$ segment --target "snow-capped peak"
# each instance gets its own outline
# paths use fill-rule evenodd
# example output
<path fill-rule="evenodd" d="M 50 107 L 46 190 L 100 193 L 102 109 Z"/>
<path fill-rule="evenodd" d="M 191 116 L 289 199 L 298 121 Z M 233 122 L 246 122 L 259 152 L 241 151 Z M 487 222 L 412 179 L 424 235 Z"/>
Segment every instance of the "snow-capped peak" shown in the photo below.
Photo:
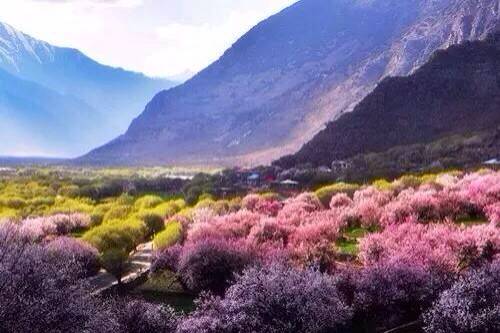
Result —
<path fill-rule="evenodd" d="M 12 71 L 19 71 L 22 64 L 28 62 L 32 63 L 33 62 L 42 63 L 49 62 L 54 60 L 54 47 L 47 43 L 31 37 L 19 31 L 7 24 L 0 22 L 0 67 Z"/>

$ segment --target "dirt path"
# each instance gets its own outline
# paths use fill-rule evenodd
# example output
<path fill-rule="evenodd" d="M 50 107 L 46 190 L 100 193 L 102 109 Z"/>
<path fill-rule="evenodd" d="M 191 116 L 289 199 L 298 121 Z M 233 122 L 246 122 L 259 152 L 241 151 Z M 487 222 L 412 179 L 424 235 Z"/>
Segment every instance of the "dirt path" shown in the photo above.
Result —
<path fill-rule="evenodd" d="M 145 278 L 149 273 L 153 249 L 152 242 L 139 245 L 137 249 L 130 257 L 130 267 L 123 277 L 122 280 L 123 285 L 128 286 L 132 286 L 138 281 Z M 118 287 L 118 282 L 116 278 L 102 269 L 96 276 L 89 278 L 90 289 L 93 294 L 99 294 Z"/>

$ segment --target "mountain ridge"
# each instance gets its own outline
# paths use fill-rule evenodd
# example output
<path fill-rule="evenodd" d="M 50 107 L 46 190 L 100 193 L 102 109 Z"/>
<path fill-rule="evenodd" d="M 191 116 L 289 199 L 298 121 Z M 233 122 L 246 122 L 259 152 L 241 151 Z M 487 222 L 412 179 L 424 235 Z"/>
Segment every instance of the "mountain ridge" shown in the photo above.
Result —
<path fill-rule="evenodd" d="M 69 156 L 75 156 L 84 153 L 93 147 L 109 140 L 124 131 L 130 122 L 140 111 L 148 100 L 158 92 L 174 85 L 175 83 L 161 79 L 152 79 L 142 74 L 104 65 L 93 60 L 77 49 L 73 48 L 58 47 L 25 34 L 9 25 L 0 22 L 0 68 L 23 81 L 28 81 L 51 90 L 56 94 L 77 99 L 91 107 L 97 115 L 95 124 L 88 129 L 97 140 L 87 141 L 85 151 L 80 148 L 69 150 Z M 58 145 L 65 145 L 64 136 Z M 50 148 L 47 143 L 42 148 Z M 61 110 L 62 115 L 66 112 Z"/>
<path fill-rule="evenodd" d="M 126 164 L 143 163 L 208 163 L 226 165 L 242 164 L 251 165 L 269 162 L 275 158 L 295 151 L 323 128 L 325 124 L 348 112 L 386 76 L 410 74 L 430 57 L 434 51 L 465 40 L 481 39 L 497 28 L 499 17 L 499 0 L 461 0 L 391 1 L 303 0 L 260 23 L 241 38 L 218 60 L 183 85 L 156 95 L 146 107 L 143 113 L 133 121 L 126 133 L 80 159 L 89 163 L 105 163 L 110 160 Z"/>
<path fill-rule="evenodd" d="M 276 164 L 287 167 L 305 163 L 316 165 L 329 165 L 335 160 L 349 159 L 359 154 L 380 153 L 393 147 L 416 144 L 424 144 L 453 135 L 464 135 L 496 128 L 500 122 L 500 38 L 500 34 L 495 33 L 483 41 L 468 41 L 437 52 L 430 60 L 413 74 L 406 77 L 388 77 L 350 113 L 329 124 L 300 150 L 296 154 L 282 158 Z"/>
<path fill-rule="evenodd" d="M 91 132 L 85 130 L 95 125 L 99 120 L 96 110 L 84 102 L 70 95 L 63 95 L 46 87 L 30 81 L 23 80 L 1 69 L 0 70 L 0 118 L 0 150 L 5 154 L 41 154 L 51 156 L 68 156 L 73 148 L 83 151 L 100 142 Z M 43 151 L 37 152 L 37 149 L 42 149 L 39 142 L 43 142 Z M 61 139 L 65 141 L 61 145 Z M 67 147 L 71 145 L 71 150 Z"/>

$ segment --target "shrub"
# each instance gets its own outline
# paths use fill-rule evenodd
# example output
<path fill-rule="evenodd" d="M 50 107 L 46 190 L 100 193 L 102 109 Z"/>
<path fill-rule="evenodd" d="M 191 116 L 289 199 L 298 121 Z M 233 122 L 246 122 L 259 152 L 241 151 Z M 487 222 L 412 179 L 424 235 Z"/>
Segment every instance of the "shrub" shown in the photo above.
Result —
<path fill-rule="evenodd" d="M 54 255 L 42 245 L 27 242 L 20 230 L 13 226 L 1 225 L 0 230 L 0 284 L 2 288 L 0 295 L 0 332 L 32 332 L 36 333 L 51 332 L 101 332 L 112 331 L 112 323 L 102 312 L 99 303 L 89 295 L 85 281 L 79 279 L 80 273 L 78 266 L 70 257 L 62 258 Z"/>
<path fill-rule="evenodd" d="M 162 203 L 150 210 L 151 212 L 163 217 L 170 217 L 177 213 L 180 209 L 182 209 L 185 205 L 183 200 L 178 200 L 174 201 L 170 201 Z"/>
<path fill-rule="evenodd" d="M 140 225 L 135 225 L 132 223 L 122 223 L 124 224 L 115 223 L 111 224 L 104 224 L 90 230 L 84 234 L 83 239 L 98 249 L 101 253 L 111 249 L 121 249 L 127 253 L 131 251 L 142 241 L 140 236 L 143 231 Z"/>
<path fill-rule="evenodd" d="M 0 219 L 14 219 L 18 217 L 18 211 L 14 209 L 0 207 Z"/>
<path fill-rule="evenodd" d="M 156 235 L 153 241 L 154 247 L 157 250 L 161 250 L 169 247 L 181 241 L 183 233 L 182 232 L 182 226 L 179 222 L 173 221 L 169 221 L 166 225 L 164 230 Z"/>
<path fill-rule="evenodd" d="M 500 227 L 500 203 L 496 203 L 496 204 L 489 205 L 486 209 L 487 215 L 491 223 L 497 226 L 498 227 Z"/>
<path fill-rule="evenodd" d="M 21 229 L 24 234 L 29 234 L 33 240 L 41 240 L 49 235 L 57 235 L 56 225 L 49 220 L 50 219 L 43 217 L 35 218 L 23 220 L 21 223 Z"/>
<path fill-rule="evenodd" d="M 217 215 L 223 215 L 232 212 L 232 208 L 229 201 L 227 200 L 216 200 L 211 206 L 211 207 Z"/>
<path fill-rule="evenodd" d="M 163 271 L 168 270 L 175 272 L 178 270 L 179 259 L 182 251 L 182 246 L 178 244 L 171 246 L 162 250 L 156 251 L 153 254 L 152 262 L 151 267 L 151 272 L 154 274 L 159 273 Z"/>
<path fill-rule="evenodd" d="M 40 240 L 50 235 L 66 235 L 73 231 L 80 229 L 84 229 L 90 226 L 90 216 L 83 214 L 76 213 L 74 214 L 58 214 L 46 217 L 31 218 L 21 221 L 21 227 L 23 232 L 31 234 L 32 238 Z"/>
<path fill-rule="evenodd" d="M 143 243 L 147 238 L 147 228 L 143 221 L 133 218 L 120 223 L 123 228 L 132 236 L 133 243 L 133 247 L 132 250 L 136 248 L 139 244 Z"/>
<path fill-rule="evenodd" d="M 332 197 L 329 204 L 329 208 L 334 209 L 336 209 L 348 207 L 352 205 L 353 201 L 347 194 L 343 193 L 339 193 L 332 196 Z"/>
<path fill-rule="evenodd" d="M 423 265 L 427 267 L 437 267 L 448 271 L 455 272 L 469 266 L 493 259 L 500 251 L 500 230 L 493 225 L 481 225 L 463 229 L 453 224 L 445 224 L 423 225 L 415 223 L 404 223 L 404 224 L 388 227 L 384 231 L 366 236 L 360 242 L 360 258 L 365 265 L 375 265 L 380 263 L 401 261 L 415 265 Z"/>
<path fill-rule="evenodd" d="M 491 172 L 484 173 L 478 172 L 477 173 L 466 175 L 457 185 L 462 195 L 479 208 L 483 209 L 489 205 L 497 203 L 500 196 L 500 172 L 495 173 Z"/>
<path fill-rule="evenodd" d="M 201 189 L 198 187 L 192 187 L 188 189 L 185 195 L 185 199 L 187 204 L 189 205 L 193 205 L 197 203 L 198 202 L 198 198 L 200 197 L 202 193 L 202 189 Z"/>
<path fill-rule="evenodd" d="M 122 205 L 115 205 L 110 208 L 105 214 L 103 218 L 104 222 L 108 221 L 124 219 L 131 213 L 131 208 L 130 206 Z"/>
<path fill-rule="evenodd" d="M 74 198 L 60 197 L 56 197 L 54 205 L 49 208 L 46 212 L 48 214 L 56 214 L 60 213 L 65 214 L 69 214 L 77 212 L 90 214 L 94 209 L 95 202 L 89 199 L 85 198 Z"/>
<path fill-rule="evenodd" d="M 152 212 L 144 212 L 139 214 L 140 219 L 143 221 L 147 229 L 147 234 L 150 236 L 155 234 L 161 231 L 165 228 L 165 223 L 163 217 L 159 215 Z"/>
<path fill-rule="evenodd" d="M 280 201 L 272 199 L 267 199 L 257 203 L 255 210 L 258 213 L 270 216 L 276 216 L 280 210 L 281 208 L 282 210 L 283 205 Z"/>
<path fill-rule="evenodd" d="M 102 224 L 104 216 L 104 214 L 96 213 L 92 213 L 90 216 L 90 227 L 96 227 Z"/>
<path fill-rule="evenodd" d="M 202 299 L 196 311 L 184 320 L 179 326 L 179 333 L 224 333 L 237 332 L 241 333 L 260 332 L 294 332 L 301 333 L 346 332 L 350 323 L 352 312 L 351 308 L 342 301 L 333 279 L 328 276 L 313 270 L 306 270 L 302 271 L 281 265 L 275 264 L 269 267 L 247 269 L 227 291 L 224 298 L 210 297 Z"/>
<path fill-rule="evenodd" d="M 119 329 L 118 332 L 127 333 L 175 333 L 179 318 L 173 309 L 167 306 L 157 305 L 138 300 L 131 300 L 129 301 L 116 302 L 119 304 L 114 304 L 114 315 L 119 325 Z"/>
<path fill-rule="evenodd" d="M 268 218 L 263 220 L 258 224 L 252 227 L 249 234 L 248 239 L 251 244 L 258 245 L 265 244 L 269 244 L 277 246 L 285 246 L 288 242 L 288 238 L 292 231 L 292 229 L 283 224 L 278 223 L 275 219 Z"/>
<path fill-rule="evenodd" d="M 48 220 L 56 226 L 56 231 L 58 235 L 63 235 L 68 234 L 73 231 L 80 229 L 84 229 L 90 226 L 91 222 L 90 217 L 85 214 L 76 213 L 72 214 L 58 214 L 48 217 Z"/>
<path fill-rule="evenodd" d="M 404 175 L 395 181 L 395 185 L 398 186 L 402 187 L 402 189 L 411 188 L 416 188 L 418 187 L 423 183 L 423 179 L 419 177 L 412 175 Z"/>
<path fill-rule="evenodd" d="M 126 206 L 130 206 L 134 204 L 135 198 L 132 196 L 128 194 L 121 194 L 116 200 L 116 204 L 119 205 Z"/>
<path fill-rule="evenodd" d="M 277 216 L 278 220 L 291 226 L 293 225 L 297 226 L 303 223 L 308 216 L 312 213 L 318 211 L 322 209 L 321 203 L 314 194 L 307 193 L 303 193 L 295 198 L 289 199 L 285 201 L 283 208 L 279 212 Z"/>
<path fill-rule="evenodd" d="M 247 237 L 252 227 L 260 221 L 262 217 L 262 215 L 245 210 L 219 217 L 214 215 L 213 211 L 206 209 L 196 209 L 193 213 L 193 222 L 189 230 L 187 237 L 188 240 L 193 241 L 202 240 L 208 238 L 218 238 L 235 239 Z"/>
<path fill-rule="evenodd" d="M 250 194 L 243 198 L 241 203 L 242 207 L 251 211 L 263 214 L 270 216 L 276 216 L 282 207 L 282 203 L 278 199 L 276 195 L 270 193 L 266 195 Z"/>
<path fill-rule="evenodd" d="M 238 197 L 234 198 L 229 201 L 229 209 L 228 213 L 232 213 L 236 212 L 242 208 L 242 207 L 241 203 L 242 199 Z"/>
<path fill-rule="evenodd" d="M 118 283 L 121 284 L 121 280 L 123 275 L 126 271 L 128 264 L 127 266 L 129 256 L 127 252 L 121 249 L 116 248 L 114 249 L 109 249 L 103 252 L 101 259 L 103 267 L 118 280 Z"/>
<path fill-rule="evenodd" d="M 477 333 L 482 332 L 487 333 L 500 332 L 500 262 L 496 260 L 495 264 L 487 265 L 480 269 L 470 271 L 461 278 L 449 289 L 443 292 L 438 300 L 430 310 L 424 315 L 425 327 L 425 331 L 431 333 Z"/>
<path fill-rule="evenodd" d="M 96 249 L 84 242 L 73 238 L 65 237 L 59 237 L 49 242 L 49 243 L 45 246 L 49 253 L 54 255 L 63 262 L 71 262 L 73 261 L 81 268 L 82 276 L 87 277 L 95 275 L 99 271 L 100 267 L 99 255 Z"/>
<path fill-rule="evenodd" d="M 18 197 L 12 197 L 3 200 L 3 205 L 9 208 L 16 209 L 20 209 L 26 206 L 27 204 L 26 200 L 22 198 Z"/>
<path fill-rule="evenodd" d="M 58 191 L 58 195 L 71 198 L 75 198 L 79 196 L 80 194 L 80 190 L 78 186 L 74 185 L 67 185 L 69 186 L 64 186 L 59 189 Z"/>
<path fill-rule="evenodd" d="M 253 262 L 253 257 L 249 250 L 242 244 L 218 239 L 207 239 L 192 243 L 185 244 L 179 257 L 177 272 L 179 277 L 182 282 L 189 290 L 194 292 L 209 291 L 220 294 L 228 287 L 234 274 L 240 272 L 247 266 Z"/>
<path fill-rule="evenodd" d="M 372 185 L 374 187 L 381 191 L 391 191 L 394 189 L 394 185 L 390 182 L 384 179 L 380 179 L 373 182 Z"/>
<path fill-rule="evenodd" d="M 281 200 L 281 195 L 277 193 L 273 192 L 263 192 L 265 193 L 261 193 L 260 195 L 267 200 L 273 200 L 277 201 Z"/>
<path fill-rule="evenodd" d="M 323 205 L 324 207 L 328 207 L 332 197 L 336 194 L 343 193 L 347 194 L 347 195 L 352 197 L 355 191 L 356 191 L 361 187 L 357 184 L 339 183 L 322 187 L 315 192 L 317 196 Z"/>
<path fill-rule="evenodd" d="M 383 208 L 372 199 L 363 199 L 363 200 L 356 202 L 355 206 L 351 208 L 350 215 L 351 220 L 354 219 L 360 223 L 364 228 L 371 229 L 379 228 L 381 225 L 380 221 L 383 213 Z"/>
<path fill-rule="evenodd" d="M 381 219 L 382 224 L 386 225 L 402 223 L 411 218 L 415 218 L 419 222 L 425 222 L 438 221 L 442 219 L 440 208 L 440 203 L 435 190 L 414 190 L 412 187 L 399 193 L 396 199 L 386 205 L 382 214 Z"/>
<path fill-rule="evenodd" d="M 215 204 L 215 200 L 209 195 L 201 195 L 199 199 L 194 208 L 208 208 L 212 209 L 213 205 Z"/>
<path fill-rule="evenodd" d="M 203 193 L 203 194 L 199 196 L 198 201 L 201 202 L 206 200 L 209 201 L 215 201 L 215 199 L 213 195 L 209 193 Z"/>
<path fill-rule="evenodd" d="M 145 210 L 153 208 L 157 206 L 163 202 L 163 200 L 161 197 L 153 195 L 146 195 L 136 200 L 134 204 L 137 210 Z"/>
<path fill-rule="evenodd" d="M 363 269 L 356 281 L 355 306 L 358 320 L 362 320 L 366 327 L 379 327 L 383 325 L 387 329 L 418 319 L 419 315 L 425 310 L 430 307 L 433 301 L 438 297 L 439 293 L 449 285 L 450 276 L 441 272 L 430 270 L 417 264 L 398 262 L 373 266 Z"/>
<path fill-rule="evenodd" d="M 340 234 L 341 228 L 345 227 L 344 222 L 338 218 L 336 214 L 330 211 L 322 211 L 318 212 L 315 212 L 307 217 L 303 224 L 295 228 L 290 237 L 290 246 L 293 248 L 304 247 L 313 248 L 321 243 L 332 244 L 339 238 Z"/>
<path fill-rule="evenodd" d="M 258 194 L 248 194 L 248 195 L 244 197 L 241 201 L 241 207 L 242 207 L 249 210 L 254 210 L 257 203 L 263 198 Z"/>
<path fill-rule="evenodd" d="M 314 210 L 319 210 L 323 208 L 324 208 L 321 203 L 321 202 L 318 197 L 315 193 L 308 192 L 304 192 L 291 199 L 287 200 L 288 203 L 292 202 L 297 203 L 297 202 L 304 203 L 311 207 L 314 207 L 313 211 Z"/>

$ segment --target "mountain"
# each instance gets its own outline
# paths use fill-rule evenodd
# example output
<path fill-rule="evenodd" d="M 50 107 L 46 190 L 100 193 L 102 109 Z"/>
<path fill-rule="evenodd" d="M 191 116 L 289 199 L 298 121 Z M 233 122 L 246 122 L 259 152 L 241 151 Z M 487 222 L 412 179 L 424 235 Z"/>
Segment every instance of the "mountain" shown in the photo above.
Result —
<path fill-rule="evenodd" d="M 184 84 L 156 95 L 141 115 L 134 120 L 125 134 L 80 159 L 89 163 L 179 163 L 232 165 L 266 163 L 277 157 L 296 151 L 323 128 L 326 123 L 349 111 L 385 77 L 410 74 L 426 62 L 434 51 L 467 40 L 481 39 L 496 28 L 499 17 L 499 0 L 302 0 L 259 24 L 242 37 L 217 61 Z"/>
<path fill-rule="evenodd" d="M 461 169 L 466 170 L 475 169 L 479 167 L 495 167 L 500 156 L 500 127 L 493 128 L 471 133 L 465 133 L 446 136 L 435 141 L 396 146 L 381 152 L 374 152 L 356 155 L 347 159 L 346 168 L 335 168 L 333 175 L 336 179 L 343 179 L 348 181 L 363 182 L 382 178 L 393 179 L 409 173 L 431 172 L 436 173 L 445 170 Z"/>
<path fill-rule="evenodd" d="M 98 128 L 100 119 L 98 112 L 86 103 L 69 95 L 63 95 L 38 84 L 20 79 L 5 71 L 0 69 L 0 123 L 0 152 L 7 155 L 35 155 L 40 154 L 48 156 L 67 156 L 77 151 L 85 151 L 89 145 L 99 144 L 99 139 L 95 137 L 92 128 Z"/>
<path fill-rule="evenodd" d="M 287 167 L 310 162 L 315 165 L 330 165 L 332 161 L 348 159 L 360 154 L 379 153 L 394 147 L 428 143 L 457 135 L 470 136 L 487 131 L 496 131 L 500 121 L 500 34 L 494 34 L 483 41 L 465 42 L 436 53 L 429 62 L 408 77 L 395 77 L 387 78 L 350 113 L 331 123 L 294 155 L 282 158 L 277 164 Z M 477 163 L 489 156 L 480 156 L 477 147 Z M 406 149 L 406 158 L 411 159 L 410 149 Z M 454 151 L 448 151 L 444 157 L 449 157 Z M 446 145 L 453 146 L 449 140 Z"/>
<path fill-rule="evenodd" d="M 9 110 L 9 118 L 0 119 L 3 123 L 12 122 L 18 125 L 23 133 L 29 132 L 30 136 L 20 137 L 21 133 L 15 137 L 21 142 L 33 140 L 33 136 L 50 136 L 62 122 L 71 127 L 78 127 L 70 123 L 80 122 L 81 118 L 71 116 L 92 113 L 93 123 L 84 122 L 80 123 L 82 135 L 81 142 L 69 143 L 67 139 L 73 140 L 62 135 L 70 131 L 63 131 L 58 141 L 51 141 L 50 146 L 40 142 L 39 151 L 53 150 L 66 152 L 66 156 L 81 154 L 123 132 L 131 121 L 151 98 L 155 94 L 164 89 L 171 87 L 175 84 L 166 80 L 149 78 L 141 74 L 101 65 L 75 49 L 57 47 L 31 37 L 4 23 L 0 23 L 0 69 L 4 71 L 1 79 L 5 80 L 5 72 L 25 82 L 30 82 L 38 86 L 37 90 L 45 88 L 44 92 L 51 95 L 46 105 L 40 97 L 35 104 L 38 109 L 14 108 Z M 42 119 L 38 129 L 35 122 L 24 122 L 33 116 L 45 114 L 50 109 L 55 128 L 51 129 L 49 119 Z M 25 101 L 31 99 L 33 85 L 21 85 L 28 90 L 17 90 L 17 97 Z M 9 87 L 4 85 L 0 87 L 0 93 L 9 94 L 5 89 Z M 81 110 L 76 112 L 79 103 Z M 56 101 L 58 95 L 61 100 Z"/>

